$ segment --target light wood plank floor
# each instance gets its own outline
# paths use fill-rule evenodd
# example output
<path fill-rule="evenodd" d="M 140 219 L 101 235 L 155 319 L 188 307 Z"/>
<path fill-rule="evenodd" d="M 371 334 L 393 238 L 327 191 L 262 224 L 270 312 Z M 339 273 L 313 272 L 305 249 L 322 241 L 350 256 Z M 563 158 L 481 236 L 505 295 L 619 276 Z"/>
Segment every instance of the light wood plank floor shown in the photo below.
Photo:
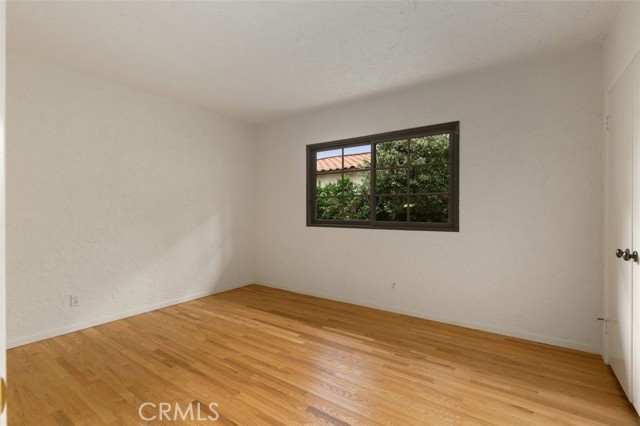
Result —
<path fill-rule="evenodd" d="M 9 398 L 9 424 L 41 426 L 226 425 L 258 426 L 263 425 L 510 425 L 637 425 L 636 417 L 609 370 L 598 356 L 312 297 L 254 285 L 10 350 L 8 356 Z M 184 409 L 190 404 L 217 402 L 220 417 L 216 422 L 180 421 L 145 422 L 138 417 L 138 406 L 146 401 L 177 403 Z M 154 410 L 144 408 L 145 417 L 153 415 Z"/>

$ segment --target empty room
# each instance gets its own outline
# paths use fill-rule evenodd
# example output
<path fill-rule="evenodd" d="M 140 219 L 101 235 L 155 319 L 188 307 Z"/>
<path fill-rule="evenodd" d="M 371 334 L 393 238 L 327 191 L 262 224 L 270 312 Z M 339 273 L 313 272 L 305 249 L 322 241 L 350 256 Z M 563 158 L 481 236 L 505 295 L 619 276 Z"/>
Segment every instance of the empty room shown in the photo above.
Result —
<path fill-rule="evenodd" d="M 640 2 L 592 1 L 7 1 L 0 8 L 0 426 L 617 426 L 640 425 L 640 117 Z"/>

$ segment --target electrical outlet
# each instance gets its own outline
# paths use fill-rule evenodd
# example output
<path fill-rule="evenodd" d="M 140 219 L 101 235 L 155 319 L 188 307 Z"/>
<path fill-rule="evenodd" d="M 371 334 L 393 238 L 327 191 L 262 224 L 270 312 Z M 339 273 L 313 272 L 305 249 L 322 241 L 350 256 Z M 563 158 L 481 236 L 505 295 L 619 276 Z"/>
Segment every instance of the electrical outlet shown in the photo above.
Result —
<path fill-rule="evenodd" d="M 391 283 L 390 287 L 392 292 L 397 292 L 397 285 L 394 281 L 393 283 Z"/>
<path fill-rule="evenodd" d="M 76 307 L 80 306 L 80 300 L 78 295 L 72 295 L 74 294 L 70 295 L 70 307 Z"/>

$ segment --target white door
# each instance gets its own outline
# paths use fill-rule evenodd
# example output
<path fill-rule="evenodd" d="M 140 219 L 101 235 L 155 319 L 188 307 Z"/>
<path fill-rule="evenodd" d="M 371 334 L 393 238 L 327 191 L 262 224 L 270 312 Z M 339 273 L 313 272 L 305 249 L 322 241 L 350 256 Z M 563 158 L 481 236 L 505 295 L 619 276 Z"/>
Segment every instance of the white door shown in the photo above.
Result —
<path fill-rule="evenodd" d="M 630 400 L 634 391 L 632 384 L 632 307 L 633 303 L 632 280 L 633 262 L 616 256 L 616 250 L 632 250 L 632 188 L 633 94 L 634 78 L 631 66 L 618 80 L 609 93 L 607 101 L 608 107 L 605 176 L 605 268 L 606 302 L 605 342 L 608 361 Z"/>
<path fill-rule="evenodd" d="M 640 56 L 638 56 L 630 67 L 632 75 L 634 81 L 632 114 L 633 130 L 633 178 L 632 183 L 633 189 L 633 224 L 632 251 L 636 251 L 640 252 Z M 633 288 L 633 336 L 633 360 L 632 377 L 635 391 L 632 394 L 632 401 L 637 411 L 640 411 L 640 262 L 632 262 Z"/>

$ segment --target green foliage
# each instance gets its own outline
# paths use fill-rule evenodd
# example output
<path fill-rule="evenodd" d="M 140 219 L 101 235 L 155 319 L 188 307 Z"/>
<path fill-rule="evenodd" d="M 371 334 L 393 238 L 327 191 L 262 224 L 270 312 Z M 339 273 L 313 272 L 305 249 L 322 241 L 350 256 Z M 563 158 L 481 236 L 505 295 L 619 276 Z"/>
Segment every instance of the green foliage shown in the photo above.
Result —
<path fill-rule="evenodd" d="M 411 144 L 410 157 L 412 166 L 419 165 L 425 165 L 437 163 L 448 163 L 449 157 L 449 134 L 444 134 L 411 139 Z"/>
<path fill-rule="evenodd" d="M 449 136 L 445 134 L 380 143 L 376 145 L 376 182 L 377 196 L 375 202 L 375 215 L 377 221 L 399 221 L 426 222 L 446 222 L 448 218 L 448 196 L 428 193 L 446 193 L 449 189 Z M 369 194 L 371 175 L 370 171 L 363 171 L 360 174 L 362 181 L 356 184 L 347 174 L 336 182 L 317 187 L 317 218 L 339 220 L 370 220 L 370 198 Z"/>
<path fill-rule="evenodd" d="M 317 190 L 317 218 L 322 219 L 345 220 L 368 220 L 370 203 L 369 192 L 369 181 L 366 177 L 362 183 L 357 183 L 352 180 L 348 174 L 336 182 L 329 183 L 323 186 L 318 185 Z M 363 171 L 362 174 L 367 176 L 370 175 L 370 171 Z"/>

